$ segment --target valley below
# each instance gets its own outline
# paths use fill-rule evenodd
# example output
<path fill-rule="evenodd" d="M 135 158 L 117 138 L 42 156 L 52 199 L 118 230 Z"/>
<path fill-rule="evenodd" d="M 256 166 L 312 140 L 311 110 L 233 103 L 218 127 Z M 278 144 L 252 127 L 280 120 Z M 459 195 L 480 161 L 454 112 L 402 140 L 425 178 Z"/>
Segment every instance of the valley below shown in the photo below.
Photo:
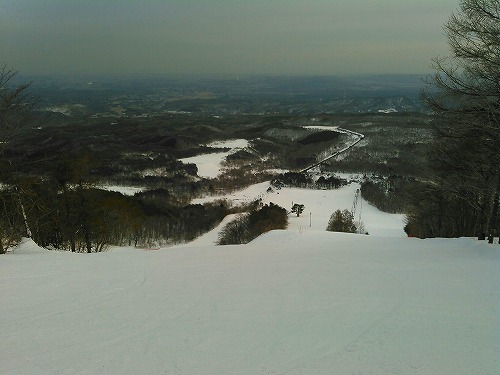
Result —
<path fill-rule="evenodd" d="M 436 116 L 425 109 L 416 96 L 416 77 L 340 79 L 250 77 L 243 79 L 190 81 L 142 79 L 137 82 L 109 81 L 76 82 L 42 81 L 34 87 L 46 100 L 36 108 L 34 122 L 19 131 L 4 148 L 2 170 L 3 222 L 15 227 L 14 240 L 0 260 L 0 373 L 5 374 L 415 374 L 497 374 L 499 346 L 498 316 L 500 296 L 498 271 L 500 260 L 498 246 L 471 238 L 417 238 L 408 227 L 408 218 L 422 191 L 434 186 L 429 163 Z"/>

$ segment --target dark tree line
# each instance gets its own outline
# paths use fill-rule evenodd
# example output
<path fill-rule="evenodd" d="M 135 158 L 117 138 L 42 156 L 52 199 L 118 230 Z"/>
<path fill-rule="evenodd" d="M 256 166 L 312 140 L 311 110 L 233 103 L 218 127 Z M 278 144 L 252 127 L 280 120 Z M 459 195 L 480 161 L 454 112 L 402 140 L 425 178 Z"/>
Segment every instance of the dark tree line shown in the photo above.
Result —
<path fill-rule="evenodd" d="M 452 55 L 446 58 L 433 59 L 436 74 L 428 79 L 429 88 L 423 91 L 423 98 L 436 115 L 435 125 L 436 135 L 430 158 L 435 178 L 416 192 L 414 206 L 408 217 L 408 233 L 422 237 L 439 236 L 476 236 L 481 239 L 488 235 L 491 239 L 499 229 L 500 155 L 500 7 L 498 0 L 461 0 L 459 11 L 452 15 L 444 27 Z"/>
<path fill-rule="evenodd" d="M 326 177 L 321 175 L 315 182 L 309 174 L 300 172 L 286 172 L 279 175 L 270 182 L 275 188 L 288 187 L 310 188 L 329 189 L 336 189 L 341 187 L 347 184 L 347 180 L 334 176 Z"/>
<path fill-rule="evenodd" d="M 40 246 L 75 252 L 101 252 L 110 245 L 118 245 L 146 247 L 164 243 L 175 243 L 191 240 L 215 227 L 229 212 L 225 205 L 215 204 L 177 206 L 160 199 L 156 196 L 152 198 L 143 193 L 137 196 L 125 196 L 120 193 L 98 189 L 90 185 L 80 184 L 61 186 L 55 185 L 53 180 L 45 181 L 38 178 L 23 179 L 21 192 L 17 192 L 15 188 L 3 189 L 1 196 L 7 214 L 2 216 L 2 229 L 10 231 L 3 236 L 10 241 L 21 236 L 29 236 Z"/>
<path fill-rule="evenodd" d="M 343 186 L 347 185 L 347 180 L 334 176 L 327 177 L 321 176 L 317 179 L 315 184 L 317 188 L 324 189 L 337 189 Z"/>
<path fill-rule="evenodd" d="M 274 187 L 279 188 L 287 186 L 288 187 L 296 187 L 305 188 L 313 186 L 313 181 L 311 177 L 306 173 L 294 172 L 287 172 L 282 174 L 281 174 L 275 179 L 270 182 Z"/>
<path fill-rule="evenodd" d="M 421 184 L 413 178 L 410 178 L 392 175 L 387 177 L 381 177 L 363 181 L 361 185 L 361 197 L 382 211 L 390 213 L 403 213 L 408 211 L 409 197 L 414 194 L 415 189 Z"/>

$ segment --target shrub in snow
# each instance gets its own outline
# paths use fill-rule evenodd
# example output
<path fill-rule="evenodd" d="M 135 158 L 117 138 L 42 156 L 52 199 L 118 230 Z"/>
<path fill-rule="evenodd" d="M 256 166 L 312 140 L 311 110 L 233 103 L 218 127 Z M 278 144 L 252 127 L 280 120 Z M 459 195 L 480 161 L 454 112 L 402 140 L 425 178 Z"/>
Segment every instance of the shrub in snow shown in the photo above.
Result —
<path fill-rule="evenodd" d="M 356 233 L 359 231 L 354 220 L 353 214 L 346 209 L 342 211 L 337 209 L 331 216 L 328 223 L 326 230 L 329 231 L 341 232 Z"/>

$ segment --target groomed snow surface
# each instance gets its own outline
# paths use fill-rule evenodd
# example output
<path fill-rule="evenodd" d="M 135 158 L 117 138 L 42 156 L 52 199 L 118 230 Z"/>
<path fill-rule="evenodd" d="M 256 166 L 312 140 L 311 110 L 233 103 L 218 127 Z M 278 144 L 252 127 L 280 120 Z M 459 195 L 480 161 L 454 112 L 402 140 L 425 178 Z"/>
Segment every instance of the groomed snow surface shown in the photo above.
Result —
<path fill-rule="evenodd" d="M 9 254 L 0 257 L 0 374 L 385 374 L 499 374 L 500 247 L 469 239 L 416 239 L 403 237 L 401 216 L 384 214 L 362 201 L 357 204 L 369 235 L 331 233 L 324 230 L 333 209 L 351 208 L 357 184 L 333 191 L 287 189 L 266 193 L 266 184 L 258 184 L 232 196 L 236 200 L 259 198 L 265 203 L 272 201 L 290 209 L 292 201 L 306 205 L 304 214 L 299 218 L 291 216 L 289 230 L 269 232 L 246 246 L 213 246 L 218 229 L 190 244 L 151 251 L 121 248 L 98 254 L 74 254 L 41 249 L 28 240 Z"/>

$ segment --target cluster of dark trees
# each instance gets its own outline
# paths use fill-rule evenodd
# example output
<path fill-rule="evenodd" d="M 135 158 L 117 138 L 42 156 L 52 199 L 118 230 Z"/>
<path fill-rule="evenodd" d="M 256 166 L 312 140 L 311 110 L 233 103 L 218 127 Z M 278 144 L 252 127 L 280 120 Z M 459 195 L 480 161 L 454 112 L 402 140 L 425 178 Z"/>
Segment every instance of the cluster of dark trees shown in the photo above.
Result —
<path fill-rule="evenodd" d="M 390 176 L 368 179 L 362 182 L 360 192 L 361 190 L 361 197 L 382 211 L 390 213 L 405 213 L 408 209 L 410 197 L 413 195 L 416 188 L 420 183 L 413 178 L 393 175 Z"/>
<path fill-rule="evenodd" d="M 326 177 L 321 175 L 315 182 L 309 174 L 300 172 L 287 172 L 279 175 L 270 182 L 274 187 L 279 188 L 286 186 L 289 187 L 310 188 L 329 189 L 336 189 L 341 187 L 349 183 L 344 179 L 334 176 Z"/>
<path fill-rule="evenodd" d="M 436 115 L 435 127 L 436 133 L 430 157 L 434 178 L 415 192 L 413 206 L 408 216 L 407 230 L 409 234 L 422 237 L 445 236 L 477 236 L 480 240 L 488 236 L 491 242 L 500 228 L 499 217 L 500 170 L 500 8 L 498 0 L 461 0 L 459 11 L 451 16 L 445 26 L 452 55 L 447 58 L 434 58 L 436 74 L 429 78 L 429 87 L 423 91 L 423 98 Z"/>
<path fill-rule="evenodd" d="M 1 231 L 0 245 L 3 250 L 12 245 L 22 236 L 29 236 L 40 246 L 76 252 L 99 252 L 105 249 L 108 245 L 151 246 L 158 243 L 169 243 L 191 240 L 216 226 L 229 213 L 229 209 L 225 204 L 187 205 L 176 205 L 172 203 L 171 192 L 165 189 L 158 189 L 139 193 L 134 196 L 127 196 L 117 193 L 96 188 L 87 180 L 88 159 L 83 158 L 60 164 L 58 169 L 50 177 L 24 177 L 13 180 L 11 184 L 0 192 L 1 209 L 0 224 Z"/>
<path fill-rule="evenodd" d="M 258 208 L 254 209 L 248 213 L 240 215 L 239 217 L 226 225 L 220 233 L 217 243 L 220 245 L 241 244 L 248 243 L 260 235 L 271 230 L 280 229 L 285 229 L 288 225 L 288 213 L 286 209 L 276 204 L 271 203 Z"/>
<path fill-rule="evenodd" d="M 301 144 L 305 145 L 329 141 L 336 139 L 340 137 L 340 133 L 339 132 L 331 131 L 320 131 L 309 135 L 297 141 Z"/>
<path fill-rule="evenodd" d="M 348 184 L 347 180 L 334 176 L 327 177 L 321 176 L 316 180 L 315 184 L 317 188 L 324 189 L 337 189 Z"/>
<path fill-rule="evenodd" d="M 277 188 L 286 187 L 284 186 L 291 187 L 295 187 L 306 188 L 312 186 L 313 180 L 310 175 L 305 173 L 295 172 L 287 172 L 282 174 L 281 174 L 271 181 L 271 185 Z"/>

